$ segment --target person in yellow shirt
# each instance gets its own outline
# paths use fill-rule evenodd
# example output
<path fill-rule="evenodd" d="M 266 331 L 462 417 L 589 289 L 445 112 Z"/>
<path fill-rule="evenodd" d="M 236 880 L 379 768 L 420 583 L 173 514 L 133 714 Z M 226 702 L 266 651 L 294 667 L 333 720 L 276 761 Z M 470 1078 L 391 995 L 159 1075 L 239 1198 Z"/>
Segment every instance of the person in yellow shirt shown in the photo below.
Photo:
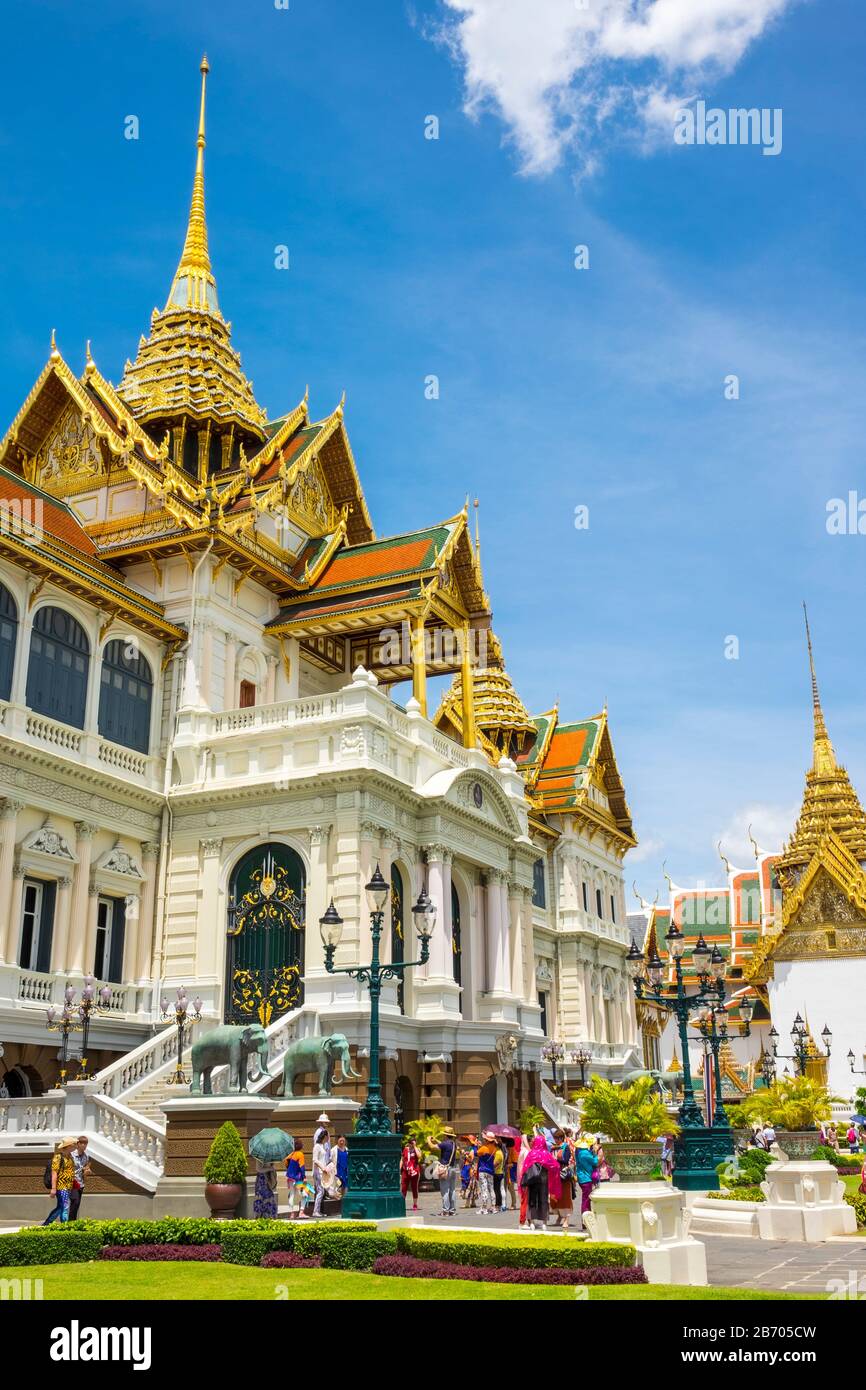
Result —
<path fill-rule="evenodd" d="M 503 1192 L 503 1179 L 505 1171 L 505 1162 L 502 1144 L 498 1141 L 493 1160 L 493 1178 L 495 1210 L 500 1213 L 505 1211 Z"/>
<path fill-rule="evenodd" d="M 58 1142 L 51 1163 L 51 1195 L 55 1205 L 42 1225 L 47 1225 L 58 1219 L 63 1223 L 69 1222 L 70 1206 L 70 1196 L 75 1178 L 75 1166 L 71 1155 L 77 1144 L 76 1138 L 66 1138 Z"/>

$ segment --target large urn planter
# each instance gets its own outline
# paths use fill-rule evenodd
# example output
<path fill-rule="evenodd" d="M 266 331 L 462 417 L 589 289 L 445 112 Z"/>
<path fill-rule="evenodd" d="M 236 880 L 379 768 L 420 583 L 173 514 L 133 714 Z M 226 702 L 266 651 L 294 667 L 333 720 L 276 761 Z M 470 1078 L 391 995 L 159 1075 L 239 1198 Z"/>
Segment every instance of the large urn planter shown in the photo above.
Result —
<path fill-rule="evenodd" d="M 234 1218 L 244 1190 L 242 1184 L 228 1183 L 205 1183 L 205 1198 L 208 1204 L 212 1217 L 217 1220 L 230 1220 Z"/>
<path fill-rule="evenodd" d="M 795 1131 L 788 1131 L 779 1128 L 776 1132 L 776 1143 L 791 1161 L 810 1160 L 819 1141 L 819 1131 L 814 1129 Z"/>
<path fill-rule="evenodd" d="M 608 1162 L 622 1182 L 649 1182 L 661 1162 L 661 1149 L 657 1142 L 616 1142 L 604 1144 L 604 1152 Z"/>

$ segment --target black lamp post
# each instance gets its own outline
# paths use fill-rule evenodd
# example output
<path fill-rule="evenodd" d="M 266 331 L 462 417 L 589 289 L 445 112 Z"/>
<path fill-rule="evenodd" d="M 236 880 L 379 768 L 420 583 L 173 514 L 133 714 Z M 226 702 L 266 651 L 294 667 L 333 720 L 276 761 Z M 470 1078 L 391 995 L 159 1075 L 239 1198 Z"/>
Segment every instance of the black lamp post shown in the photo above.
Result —
<path fill-rule="evenodd" d="M 592 1053 L 582 1045 L 581 1047 L 570 1052 L 570 1059 L 573 1064 L 579 1067 L 580 1071 L 580 1084 L 582 1090 L 586 1085 L 586 1067 L 592 1062 Z"/>
<path fill-rule="evenodd" d="M 664 939 L 676 973 L 673 988 L 664 984 L 665 965 L 657 953 L 647 961 L 633 940 L 626 958 L 626 966 L 633 981 L 636 998 L 657 1004 L 676 1017 L 683 1061 L 683 1100 L 679 1110 L 680 1131 L 675 1147 L 674 1184 L 684 1190 L 717 1189 L 719 1184 L 716 1166 L 734 1151 L 728 1120 L 723 1108 L 716 1124 L 708 1128 L 695 1097 L 689 1057 L 688 1029 L 691 1016 L 709 1008 L 719 1009 L 724 1001 L 724 959 L 717 947 L 710 948 L 701 934 L 690 955 L 698 980 L 697 994 L 687 994 L 683 976 L 683 961 L 686 943 L 684 935 L 673 923 Z"/>
<path fill-rule="evenodd" d="M 730 1120 L 723 1103 L 720 1056 L 721 1048 L 728 1040 L 728 1016 L 725 1008 L 709 1005 L 698 1016 L 697 1024 L 708 1050 L 705 1056 L 705 1067 L 711 1056 L 714 1074 L 715 1103 L 713 1121 L 713 1128 L 729 1128 Z M 754 1004 L 750 999 L 743 999 L 738 1008 L 744 1023 L 743 1036 L 750 1036 Z M 715 946 L 713 955 L 718 954 L 723 966 L 723 959 Z M 711 968 L 717 963 L 711 960 Z"/>
<path fill-rule="evenodd" d="M 112 992 L 110 986 L 104 985 L 98 992 L 98 1004 L 96 986 L 93 976 L 88 975 L 84 977 L 80 1003 L 75 1006 L 75 990 L 69 985 L 65 991 L 63 1008 L 58 1016 L 52 1006 L 47 1011 L 47 1025 L 50 1031 L 59 1031 L 62 1037 L 60 1063 L 60 1085 L 65 1087 L 68 1056 L 68 1039 L 71 1032 L 82 1031 L 82 1042 L 80 1068 L 73 1080 L 84 1081 L 91 1079 L 88 1073 L 88 1048 L 91 1017 L 109 1008 Z"/>
<path fill-rule="evenodd" d="M 541 1049 L 542 1059 L 550 1063 L 552 1070 L 552 1084 L 555 1092 L 557 1085 L 557 1063 L 563 1062 L 565 1054 L 564 1044 L 556 1040 L 550 1040 L 543 1045 Z"/>
<path fill-rule="evenodd" d="M 852 1074 L 866 1075 L 866 1069 L 859 1069 L 854 1067 L 855 1057 L 853 1050 L 849 1049 L 847 1057 Z"/>
<path fill-rule="evenodd" d="M 436 908 L 423 889 L 412 911 L 421 948 L 419 960 L 381 963 L 379 957 L 385 907 L 391 890 L 377 866 L 366 888 L 371 924 L 372 954 L 369 966 L 336 969 L 334 957 L 342 935 L 343 921 L 332 902 L 319 923 L 325 950 L 325 966 L 329 974 L 341 973 L 367 984 L 370 1000 L 370 1059 L 366 1101 L 358 1113 L 355 1129 L 349 1140 L 349 1182 L 342 1209 L 343 1216 L 364 1218 L 385 1218 L 405 1215 L 405 1200 L 400 1189 L 399 1170 L 401 1138 L 393 1132 L 390 1112 L 382 1097 L 379 1058 L 379 1003 L 382 981 L 391 978 L 402 978 L 406 970 L 425 964 L 429 960 L 430 939 L 436 923 Z"/>
<path fill-rule="evenodd" d="M 185 1084 L 189 1079 L 183 1070 L 183 1047 L 187 1020 L 190 1016 L 188 998 L 184 987 L 179 987 L 176 992 L 176 1003 L 170 1008 L 168 999 L 164 996 L 161 1001 L 161 1010 L 163 1019 L 168 1020 L 173 1016 L 177 1027 L 176 1058 L 176 1067 L 174 1073 L 168 1080 L 168 1084 Z M 192 1003 L 192 1020 L 200 1021 L 203 1002 L 198 996 Z"/>
<path fill-rule="evenodd" d="M 793 1060 L 796 1065 L 796 1073 L 805 1078 L 807 1064 L 810 1059 L 826 1060 L 831 1056 L 832 1033 L 826 1023 L 821 1035 L 825 1048 L 825 1053 L 812 1052 L 812 1044 L 806 1024 L 798 1011 L 790 1033 L 793 1049 L 792 1054 L 779 1054 L 777 1047 L 778 1032 L 772 1026 L 769 1035 L 772 1041 L 773 1059 L 781 1057 L 785 1060 Z"/>

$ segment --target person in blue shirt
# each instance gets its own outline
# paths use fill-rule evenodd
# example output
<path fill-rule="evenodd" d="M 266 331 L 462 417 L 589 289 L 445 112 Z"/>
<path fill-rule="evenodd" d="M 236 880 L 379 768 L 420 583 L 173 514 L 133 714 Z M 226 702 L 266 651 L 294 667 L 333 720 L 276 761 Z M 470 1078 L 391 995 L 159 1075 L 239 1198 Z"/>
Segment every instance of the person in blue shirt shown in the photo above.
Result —
<path fill-rule="evenodd" d="M 341 1185 L 343 1196 L 348 1187 L 349 1163 L 346 1136 L 340 1135 L 337 1140 L 336 1157 L 336 1173 Z"/>

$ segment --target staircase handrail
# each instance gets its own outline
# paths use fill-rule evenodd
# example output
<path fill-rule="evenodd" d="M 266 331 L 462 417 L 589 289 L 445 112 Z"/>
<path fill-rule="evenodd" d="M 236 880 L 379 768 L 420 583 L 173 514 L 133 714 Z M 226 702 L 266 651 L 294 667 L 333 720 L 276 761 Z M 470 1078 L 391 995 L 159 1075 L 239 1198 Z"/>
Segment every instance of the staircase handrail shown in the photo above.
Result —
<path fill-rule="evenodd" d="M 100 1094 L 116 1099 L 122 1096 L 127 1098 L 141 1086 L 152 1080 L 164 1071 L 168 1071 L 176 1064 L 178 1027 L 172 1022 L 129 1052 L 125 1053 L 98 1072 L 94 1078 L 100 1085 Z M 188 1019 L 184 1031 L 184 1049 L 188 1048 L 199 1025 L 192 1019 Z"/>

